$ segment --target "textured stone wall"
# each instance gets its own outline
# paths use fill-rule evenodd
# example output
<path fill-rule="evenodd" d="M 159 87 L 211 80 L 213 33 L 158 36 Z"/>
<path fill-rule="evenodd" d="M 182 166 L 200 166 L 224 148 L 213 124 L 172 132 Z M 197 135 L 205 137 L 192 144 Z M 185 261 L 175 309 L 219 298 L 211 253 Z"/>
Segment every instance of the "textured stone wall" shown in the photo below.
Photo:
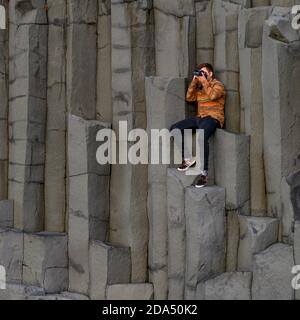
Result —
<path fill-rule="evenodd" d="M 300 262 L 300 32 L 291 28 L 291 6 L 300 2 L 296 0 L 0 0 L 7 10 L 7 28 L 0 31 L 0 264 L 7 269 L 7 291 L 0 290 L 0 299 L 76 300 L 88 299 L 300 299 L 300 295 L 291 288 L 292 267 Z M 113 128 L 117 135 L 117 146 L 123 146 L 125 134 L 119 135 L 119 121 L 127 121 L 129 130 L 138 128 L 147 130 L 169 128 L 171 124 L 193 113 L 193 106 L 185 102 L 185 90 L 195 66 L 204 62 L 213 63 L 217 77 L 226 85 L 225 128 L 219 129 L 211 140 L 210 173 L 209 186 L 200 190 L 190 187 L 194 176 L 187 176 L 166 165 L 125 164 L 99 165 L 96 161 L 96 151 L 100 144 L 95 138 L 100 129 Z"/>

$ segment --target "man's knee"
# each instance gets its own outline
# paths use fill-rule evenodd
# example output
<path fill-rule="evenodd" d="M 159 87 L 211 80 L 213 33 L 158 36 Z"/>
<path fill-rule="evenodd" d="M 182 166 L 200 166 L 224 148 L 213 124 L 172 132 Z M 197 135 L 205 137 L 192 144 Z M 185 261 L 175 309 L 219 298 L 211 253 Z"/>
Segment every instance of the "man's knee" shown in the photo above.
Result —
<path fill-rule="evenodd" d="M 170 127 L 170 131 L 175 130 L 173 129 L 178 129 L 177 124 L 176 122 L 175 124 L 174 124 Z"/>

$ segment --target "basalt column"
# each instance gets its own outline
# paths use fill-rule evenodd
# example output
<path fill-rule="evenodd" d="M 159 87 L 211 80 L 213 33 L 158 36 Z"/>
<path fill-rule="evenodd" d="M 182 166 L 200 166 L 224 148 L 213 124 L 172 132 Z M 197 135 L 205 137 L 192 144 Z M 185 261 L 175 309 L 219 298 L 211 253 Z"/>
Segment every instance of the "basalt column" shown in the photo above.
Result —
<path fill-rule="evenodd" d="M 287 194 L 291 191 L 287 180 L 288 176 L 300 169 L 300 158 L 299 154 L 300 144 L 299 134 L 300 130 L 300 115 L 299 106 L 300 92 L 299 88 L 300 78 L 300 38 L 298 32 L 291 27 L 290 12 L 290 8 L 275 8 L 269 18 L 265 23 L 264 28 L 262 52 L 263 51 L 262 66 L 264 129 L 264 162 L 266 173 L 266 186 L 268 205 L 268 216 L 277 217 L 282 219 L 281 228 L 282 238 L 289 242 L 293 231 L 294 213 L 291 207 L 291 197 Z"/>
<path fill-rule="evenodd" d="M 97 115 L 97 120 L 112 122 L 112 86 L 111 59 L 111 5 L 110 0 L 98 0 L 98 8 L 97 47 L 97 91 L 96 95 L 97 99 L 96 109 Z"/>
<path fill-rule="evenodd" d="M 1 95 L 0 104 L 0 182 L 0 200 L 4 200 L 7 199 L 8 172 L 8 28 L 1 30 L 0 28 L 0 97 Z M 2 0 L 0 3 L 4 8 L 8 8 L 8 1 Z M 6 26 L 7 24 L 7 18 L 6 20 Z"/>
<path fill-rule="evenodd" d="M 214 41 L 215 46 L 214 55 L 214 65 L 217 78 L 223 82 L 226 88 L 225 120 L 226 118 L 225 128 L 231 131 L 238 133 L 240 132 L 240 108 L 239 85 L 239 66 L 238 43 L 238 13 L 242 5 L 221 0 L 213 0 L 213 19 Z"/>
<path fill-rule="evenodd" d="M 196 28 L 195 5 L 193 0 L 153 0 L 155 16 L 155 46 L 156 68 L 156 76 L 183 77 L 188 77 L 192 72 L 195 67 L 196 61 Z"/>
<path fill-rule="evenodd" d="M 134 128 L 146 129 L 145 84 L 144 77 L 154 74 L 154 50 L 153 37 L 154 27 L 152 5 L 151 1 L 129 1 L 111 0 L 112 40 L 112 88 L 113 110 L 113 129 L 118 134 L 119 121 L 127 121 L 129 131 Z M 145 282 L 147 275 L 148 220 L 147 215 L 147 169 L 146 165 L 119 164 L 112 166 L 110 205 L 110 242 L 130 247 L 132 256 L 132 282 Z M 123 134 L 117 137 L 119 144 L 128 140 Z"/>
<path fill-rule="evenodd" d="M 212 18 L 212 1 L 201 1 L 195 3 L 196 13 L 196 36 L 197 58 L 197 64 L 204 63 L 211 63 L 213 66 L 214 56 L 214 40 Z"/>
<path fill-rule="evenodd" d="M 65 51 L 66 43 L 65 38 L 66 16 L 66 0 L 48 0 L 48 18 L 49 22 L 48 31 L 48 67 L 47 100 L 47 123 L 46 146 L 45 173 L 45 230 L 56 232 L 63 232 L 65 228 L 66 192 L 65 188 L 66 164 L 66 106 Z"/>
<path fill-rule="evenodd" d="M 264 171 L 263 154 L 263 134 L 264 128 L 263 109 L 262 86 L 261 76 L 262 74 L 262 40 L 263 26 L 264 22 L 271 13 L 271 7 L 258 8 L 253 9 L 245 9 L 240 12 L 239 17 L 239 48 L 240 70 L 241 117 L 241 131 L 250 136 L 250 163 L 251 169 L 250 173 L 251 199 L 251 215 L 256 216 L 264 216 L 266 212 L 265 177 Z"/>
<path fill-rule="evenodd" d="M 48 30 L 46 13 L 44 0 L 30 1 L 11 0 L 9 4 L 10 32 L 9 99 L 9 183 L 8 198 L 14 200 L 14 228 L 22 229 L 29 232 L 42 231 L 44 226 L 44 177 L 45 155 L 45 140 L 47 83 L 47 34 Z"/>

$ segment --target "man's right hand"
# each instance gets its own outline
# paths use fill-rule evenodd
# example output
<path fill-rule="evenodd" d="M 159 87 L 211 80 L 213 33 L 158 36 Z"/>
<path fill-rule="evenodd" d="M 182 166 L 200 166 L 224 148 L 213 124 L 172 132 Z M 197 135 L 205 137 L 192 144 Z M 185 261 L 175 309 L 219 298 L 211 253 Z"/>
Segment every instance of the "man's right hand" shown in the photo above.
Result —
<path fill-rule="evenodd" d="M 192 84 L 195 85 L 199 83 L 199 80 L 197 76 L 194 76 L 192 80 Z"/>

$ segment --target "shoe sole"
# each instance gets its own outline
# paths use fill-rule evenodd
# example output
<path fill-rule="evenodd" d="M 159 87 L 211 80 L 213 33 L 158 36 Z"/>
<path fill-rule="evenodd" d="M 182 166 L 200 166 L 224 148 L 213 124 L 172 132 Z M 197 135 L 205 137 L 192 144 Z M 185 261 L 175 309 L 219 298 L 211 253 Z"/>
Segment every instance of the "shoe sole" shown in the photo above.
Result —
<path fill-rule="evenodd" d="M 195 166 L 196 162 L 197 161 L 193 161 L 187 168 L 183 169 L 177 168 L 178 171 L 183 172 L 187 171 L 188 169 L 194 166 Z"/>
<path fill-rule="evenodd" d="M 198 188 L 202 188 L 206 186 L 207 185 L 200 185 L 202 186 L 194 185 L 194 187 Z"/>

